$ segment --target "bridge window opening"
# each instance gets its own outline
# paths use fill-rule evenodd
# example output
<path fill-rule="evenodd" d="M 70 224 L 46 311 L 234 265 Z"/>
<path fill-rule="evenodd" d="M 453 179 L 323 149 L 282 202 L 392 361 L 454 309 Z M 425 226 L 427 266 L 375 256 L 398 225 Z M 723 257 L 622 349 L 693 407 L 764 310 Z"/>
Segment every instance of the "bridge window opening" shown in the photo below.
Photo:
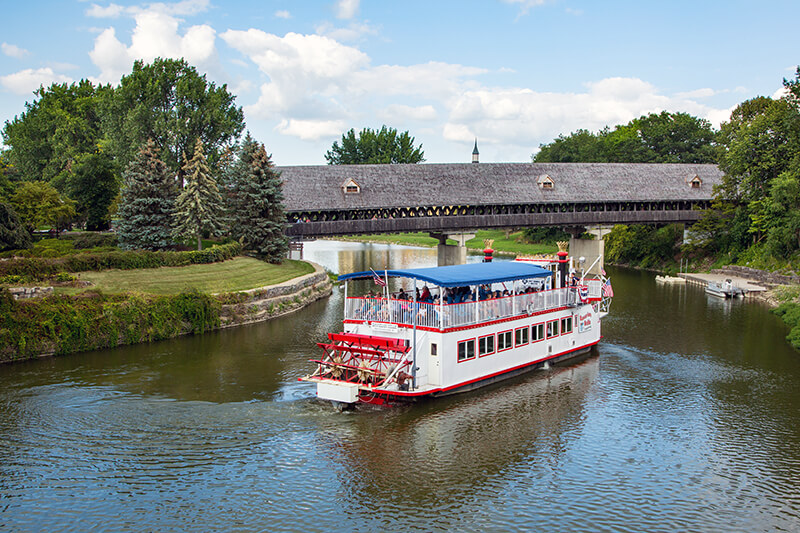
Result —
<path fill-rule="evenodd" d="M 475 358 L 475 339 L 470 339 L 468 340 L 458 342 L 458 346 L 457 357 L 459 362 Z"/>

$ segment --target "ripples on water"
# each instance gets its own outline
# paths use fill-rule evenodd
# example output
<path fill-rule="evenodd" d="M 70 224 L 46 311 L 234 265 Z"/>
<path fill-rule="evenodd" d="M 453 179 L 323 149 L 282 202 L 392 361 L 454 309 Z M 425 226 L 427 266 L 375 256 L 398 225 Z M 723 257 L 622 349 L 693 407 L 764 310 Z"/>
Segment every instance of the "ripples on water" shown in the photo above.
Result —
<path fill-rule="evenodd" d="M 313 388 L 296 380 L 307 371 L 317 342 L 340 321 L 341 293 L 296 315 L 268 323 L 192 338 L 0 367 L 0 529 L 35 531 L 183 531 L 187 530 L 280 531 L 493 531 L 534 530 L 585 531 L 798 531 L 800 446 L 797 354 L 768 339 L 785 335 L 769 315 L 753 307 L 715 308 L 695 293 L 655 290 L 637 273 L 615 273 L 617 300 L 598 352 L 574 364 L 541 371 L 494 388 L 424 404 L 393 409 L 371 408 L 341 413 L 313 398 Z M 678 311 L 652 315 L 653 305 Z"/>

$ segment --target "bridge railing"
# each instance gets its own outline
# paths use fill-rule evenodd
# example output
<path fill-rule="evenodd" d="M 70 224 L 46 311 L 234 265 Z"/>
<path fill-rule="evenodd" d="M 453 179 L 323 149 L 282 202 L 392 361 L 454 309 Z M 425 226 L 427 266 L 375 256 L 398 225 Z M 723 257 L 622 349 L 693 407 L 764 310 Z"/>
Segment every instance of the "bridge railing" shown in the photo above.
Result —
<path fill-rule="evenodd" d="M 540 312 L 575 304 L 580 300 L 580 288 L 576 287 L 563 288 L 471 302 L 448 304 L 413 302 L 408 300 L 387 299 L 380 297 L 348 297 L 345 304 L 345 320 L 392 323 L 412 327 L 415 313 L 417 326 L 436 329 L 445 329 L 478 324 L 504 318 Z M 588 284 L 589 299 L 599 299 L 601 288 L 599 284 Z"/>

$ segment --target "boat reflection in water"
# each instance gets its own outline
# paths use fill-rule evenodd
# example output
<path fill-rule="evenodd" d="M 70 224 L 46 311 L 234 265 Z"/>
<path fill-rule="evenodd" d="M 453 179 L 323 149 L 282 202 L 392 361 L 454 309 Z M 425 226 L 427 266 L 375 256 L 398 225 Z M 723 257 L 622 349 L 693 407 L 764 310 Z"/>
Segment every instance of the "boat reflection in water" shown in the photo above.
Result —
<path fill-rule="evenodd" d="M 424 521 L 427 508 L 443 509 L 462 505 L 464 494 L 475 494 L 475 489 L 500 490 L 511 470 L 519 467 L 529 473 L 541 469 L 550 470 L 564 460 L 562 456 L 569 444 L 562 439 L 565 434 L 580 435 L 586 416 L 586 397 L 596 384 L 599 371 L 599 356 L 594 352 L 567 366 L 558 366 L 530 374 L 481 391 L 411 406 L 404 409 L 375 407 L 355 413 L 342 413 L 343 422 L 331 437 L 326 452 L 354 492 L 352 505 L 364 511 L 365 506 L 383 514 L 389 509 L 401 510 L 414 523 L 408 509 L 420 509 L 419 519 Z M 438 525 L 454 527 L 455 523 Z"/>

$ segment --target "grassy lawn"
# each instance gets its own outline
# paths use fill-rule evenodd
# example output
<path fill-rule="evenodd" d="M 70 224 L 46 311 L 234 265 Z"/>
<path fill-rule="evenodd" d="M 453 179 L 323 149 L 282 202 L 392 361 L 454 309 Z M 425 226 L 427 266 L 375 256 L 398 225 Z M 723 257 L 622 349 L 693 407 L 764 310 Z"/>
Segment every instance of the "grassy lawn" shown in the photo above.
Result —
<path fill-rule="evenodd" d="M 126 270 L 111 270 L 99 272 L 86 272 L 77 274 L 79 279 L 92 282 L 95 287 L 107 293 L 118 293 L 128 291 L 135 291 L 154 294 L 176 294 L 187 288 L 195 288 L 202 292 L 215 293 L 240 291 L 275 284 L 313 272 L 313 266 L 300 261 L 287 260 L 281 265 L 274 265 L 251 258 L 240 257 L 220 263 L 150 269 Z M 67 294 L 79 292 L 85 289 L 64 288 L 56 290 Z"/>
<path fill-rule="evenodd" d="M 466 246 L 471 249 L 484 250 L 484 239 L 495 239 L 492 248 L 497 251 L 518 254 L 539 254 L 543 253 L 552 254 L 558 250 L 556 243 L 542 244 L 533 244 L 522 242 L 522 232 L 513 232 L 506 238 L 504 230 L 478 230 L 474 239 L 467 241 Z M 438 240 L 431 237 L 426 233 L 398 233 L 394 234 L 364 235 L 345 237 L 336 237 L 345 240 L 364 242 L 375 242 L 399 244 L 414 246 L 423 246 L 432 247 L 438 245 Z M 451 239 L 448 244 L 456 244 Z"/>

